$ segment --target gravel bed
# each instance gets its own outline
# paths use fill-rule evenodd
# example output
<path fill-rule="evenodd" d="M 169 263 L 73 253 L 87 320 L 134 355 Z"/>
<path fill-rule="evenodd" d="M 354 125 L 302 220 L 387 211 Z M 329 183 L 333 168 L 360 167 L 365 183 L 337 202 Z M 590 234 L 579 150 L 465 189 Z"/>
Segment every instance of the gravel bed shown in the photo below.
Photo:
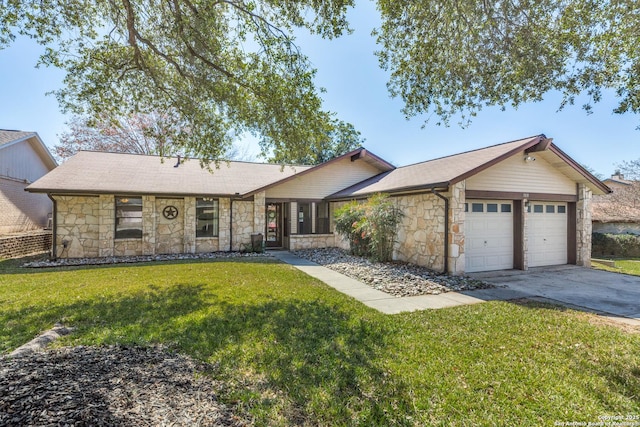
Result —
<path fill-rule="evenodd" d="M 201 373 L 214 371 L 215 367 L 169 351 L 161 347 L 129 347 L 119 346 L 97 347 L 78 346 L 55 349 L 18 357 L 0 356 L 0 426 L 22 426 L 26 425 L 55 426 L 244 426 L 249 424 L 216 398 L 218 393 L 225 385 Z"/>
<path fill-rule="evenodd" d="M 267 253 L 221 252 L 215 252 L 192 254 L 187 253 L 140 256 L 122 256 L 87 258 L 62 258 L 55 260 L 40 260 L 24 263 L 22 267 L 41 268 L 48 267 L 71 266 L 94 265 L 147 262 L 160 261 L 186 260 L 201 259 L 217 259 L 249 257 L 272 257 Z"/>
<path fill-rule="evenodd" d="M 436 295 L 447 292 L 490 288 L 495 287 L 486 282 L 465 276 L 451 276 L 433 271 L 427 268 L 408 263 L 394 262 L 382 263 L 372 262 L 365 258 L 354 256 L 343 250 L 335 248 L 327 248 L 325 249 L 312 249 L 300 250 L 293 252 L 297 256 L 314 262 L 358 280 L 376 289 L 399 297 L 423 295 Z"/>

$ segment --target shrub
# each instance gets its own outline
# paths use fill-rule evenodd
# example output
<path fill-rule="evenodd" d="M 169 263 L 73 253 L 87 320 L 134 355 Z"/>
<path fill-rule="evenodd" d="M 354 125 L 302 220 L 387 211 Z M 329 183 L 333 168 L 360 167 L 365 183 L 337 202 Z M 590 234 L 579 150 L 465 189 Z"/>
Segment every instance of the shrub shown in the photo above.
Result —
<path fill-rule="evenodd" d="M 365 256 L 377 261 L 389 261 L 392 257 L 392 250 L 398 224 L 403 216 L 386 194 L 375 194 L 363 203 L 351 202 L 335 212 L 336 231 L 349 240 L 351 252 L 356 255 Z"/>
<path fill-rule="evenodd" d="M 633 257 L 640 257 L 640 236 L 624 234 L 619 235 L 611 234 L 593 233 L 592 238 L 592 256 L 596 257 L 600 256 L 609 257 L 620 257 L 624 258 Z"/>

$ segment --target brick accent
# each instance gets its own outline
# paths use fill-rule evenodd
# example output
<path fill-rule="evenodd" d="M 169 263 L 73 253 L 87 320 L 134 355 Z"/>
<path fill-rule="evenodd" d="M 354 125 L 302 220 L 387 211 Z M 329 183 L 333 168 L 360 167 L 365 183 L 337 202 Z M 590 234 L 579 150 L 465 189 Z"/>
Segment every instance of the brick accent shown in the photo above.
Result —
<path fill-rule="evenodd" d="M 35 231 L 0 237 L 0 259 L 17 258 L 29 255 L 40 253 L 50 252 L 52 243 L 52 230 L 33 230 Z"/>

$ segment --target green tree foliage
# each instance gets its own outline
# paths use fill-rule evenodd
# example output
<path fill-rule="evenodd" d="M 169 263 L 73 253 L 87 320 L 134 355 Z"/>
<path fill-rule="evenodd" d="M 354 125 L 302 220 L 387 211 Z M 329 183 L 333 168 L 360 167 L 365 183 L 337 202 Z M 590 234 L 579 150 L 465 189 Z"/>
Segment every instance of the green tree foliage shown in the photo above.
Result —
<path fill-rule="evenodd" d="M 354 0 L 263 0 L 259 1 L 227 0 L 218 1 L 202 0 L 0 0 L 0 47 L 8 45 L 18 34 L 32 37 L 47 47 L 40 63 L 66 69 L 65 86 L 55 93 L 63 111 L 94 117 L 126 117 L 134 113 L 175 112 L 180 118 L 184 131 L 170 141 L 177 149 L 210 158 L 220 158 L 238 135 L 249 133 L 259 136 L 263 152 L 282 156 L 287 150 L 303 154 L 310 146 L 321 153 L 327 142 L 327 136 L 340 131 L 342 124 L 329 112 L 323 110 L 320 96 L 313 82 L 315 71 L 295 43 L 291 34 L 295 28 L 304 28 L 322 37 L 335 38 L 349 31 L 345 16 Z"/>
<path fill-rule="evenodd" d="M 573 103 L 579 94 L 587 94 L 590 100 L 583 106 L 589 112 L 593 103 L 600 101 L 603 90 L 612 89 L 620 100 L 615 113 L 640 112 L 640 15 L 637 0 L 602 1 L 598 0 L 526 0 L 504 1 L 421 0 L 407 2 L 392 0 L 377 0 L 383 23 L 376 34 L 382 49 L 378 54 L 381 66 L 391 72 L 389 88 L 392 95 L 402 98 L 405 103 L 404 112 L 408 117 L 421 114 L 436 115 L 446 125 L 453 116 L 461 116 L 463 126 L 484 106 L 517 106 L 525 102 L 540 101 L 548 91 L 559 90 L 564 96 L 560 108 Z"/>
<path fill-rule="evenodd" d="M 398 225 L 402 218 L 403 214 L 389 198 L 387 194 L 375 194 L 362 203 L 353 201 L 343 206 L 335 212 L 336 231 L 345 238 L 349 240 L 351 252 L 356 255 L 369 257 L 377 261 L 388 261 L 392 260 L 393 245 Z"/>
<path fill-rule="evenodd" d="M 301 149 L 293 150 L 279 144 L 272 157 L 268 160 L 273 163 L 282 163 L 312 165 L 319 164 L 327 161 L 360 147 L 364 142 L 359 131 L 358 131 L 350 124 L 334 119 L 329 124 L 325 130 L 325 134 L 324 138 L 318 138 L 313 145 L 298 147 Z"/>

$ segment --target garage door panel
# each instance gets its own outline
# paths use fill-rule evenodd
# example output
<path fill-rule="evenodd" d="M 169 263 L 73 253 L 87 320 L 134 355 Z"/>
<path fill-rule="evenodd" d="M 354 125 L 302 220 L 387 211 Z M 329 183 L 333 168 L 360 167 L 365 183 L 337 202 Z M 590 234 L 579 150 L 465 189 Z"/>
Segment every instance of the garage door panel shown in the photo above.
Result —
<path fill-rule="evenodd" d="M 497 270 L 513 268 L 513 216 L 510 202 L 504 201 L 493 201 L 469 200 L 467 204 L 468 208 L 465 219 L 465 271 L 471 272 Z M 502 211 L 502 205 L 509 205 L 506 213 Z M 500 212 L 487 212 L 487 209 L 496 209 Z M 473 212 L 474 208 L 482 211 Z M 489 203 L 494 206 L 488 207 Z"/>
<path fill-rule="evenodd" d="M 566 264 L 568 262 L 567 257 L 567 241 L 568 219 L 566 203 L 550 202 L 531 202 L 533 209 L 528 210 L 527 226 L 528 246 L 528 266 L 531 267 Z"/>

